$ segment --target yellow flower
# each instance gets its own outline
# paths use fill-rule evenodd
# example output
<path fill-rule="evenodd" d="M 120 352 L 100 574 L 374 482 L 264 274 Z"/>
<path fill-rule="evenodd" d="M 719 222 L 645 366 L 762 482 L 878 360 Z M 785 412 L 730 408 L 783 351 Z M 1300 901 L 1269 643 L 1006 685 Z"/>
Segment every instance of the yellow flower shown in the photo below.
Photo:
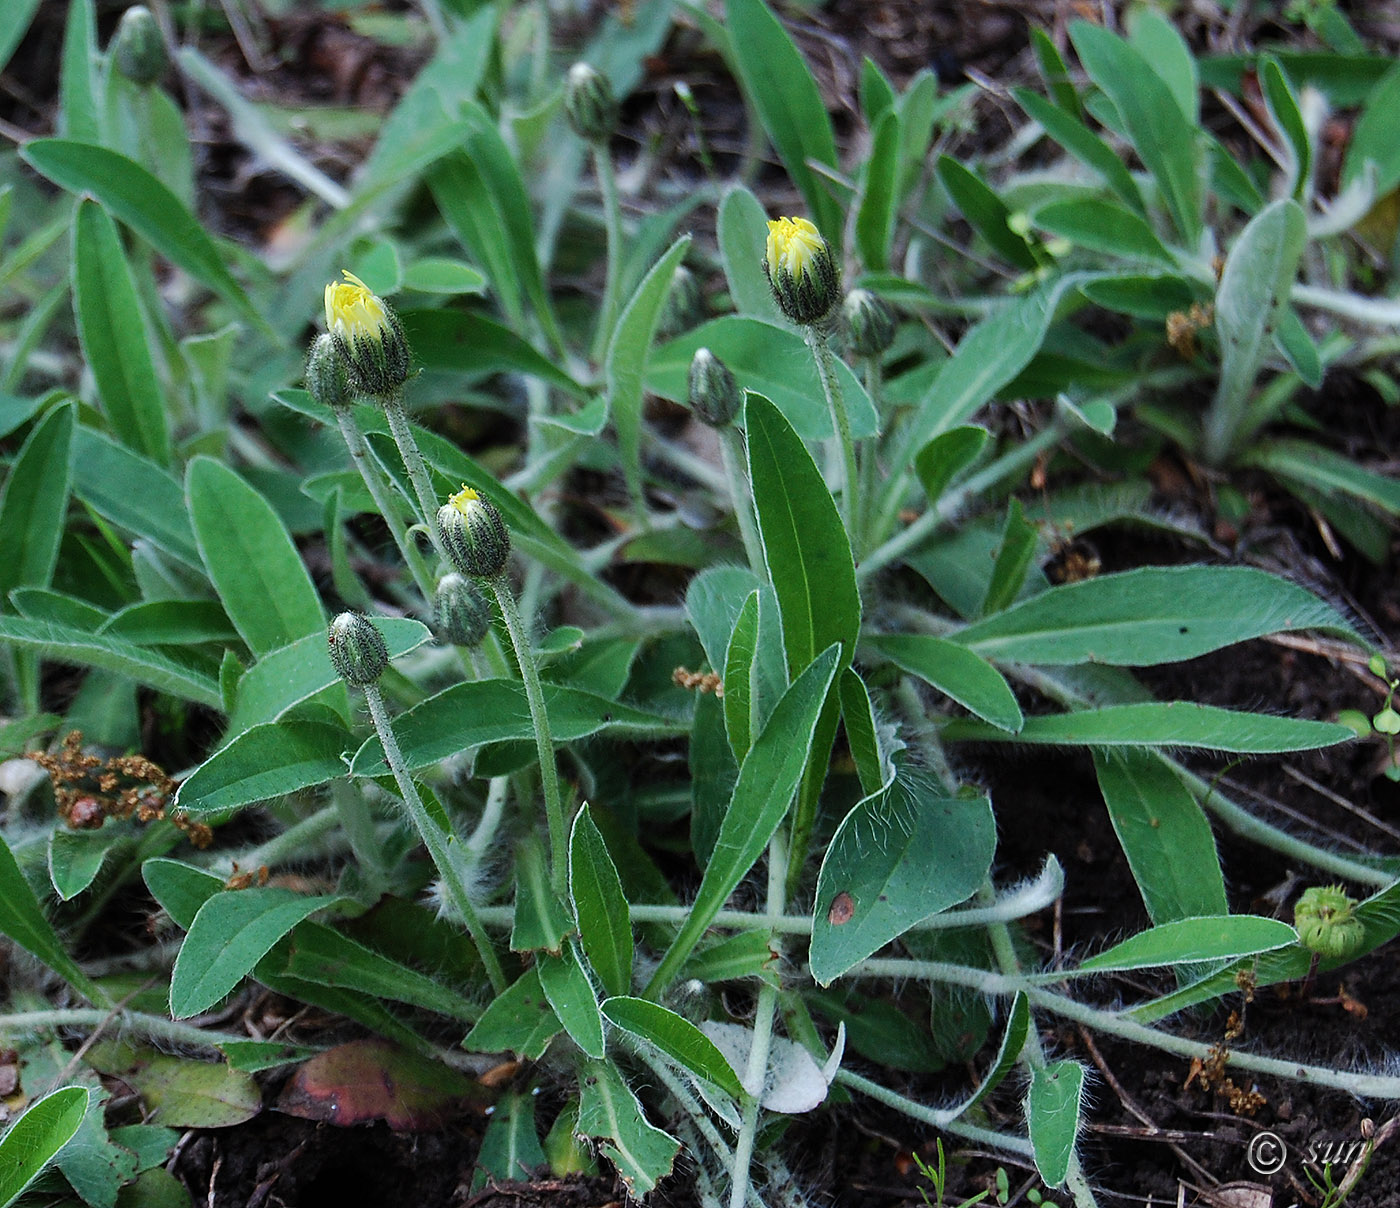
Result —
<path fill-rule="evenodd" d="M 492 579 L 504 573 L 510 552 L 510 537 L 501 514 L 494 504 L 473 488 L 464 485 L 460 491 L 450 496 L 448 502 L 440 508 L 436 516 L 436 526 L 442 548 L 458 572 L 469 577 Z"/>
<path fill-rule="evenodd" d="M 779 218 L 768 222 L 766 253 L 770 271 L 776 271 L 780 264 L 796 281 L 812 271 L 815 258 L 823 254 L 830 254 L 824 239 L 810 219 L 800 218 Z"/>
<path fill-rule="evenodd" d="M 769 221 L 764 267 L 775 301 L 786 316 L 795 323 L 806 326 L 819 324 L 826 320 L 840 300 L 840 274 L 830 247 L 815 225 L 809 219 L 784 217 Z"/>
<path fill-rule="evenodd" d="M 411 374 L 411 354 L 401 325 L 392 308 L 347 270 L 343 270 L 345 280 L 326 285 L 324 297 L 327 328 L 335 349 L 345 367 L 351 384 L 358 393 L 383 398 L 394 395 Z"/>
<path fill-rule="evenodd" d="M 389 327 L 388 311 L 383 301 L 348 270 L 341 270 L 346 281 L 329 283 L 325 289 L 325 308 L 327 328 L 330 333 L 352 344 L 357 337 L 370 337 L 381 341 Z"/>
<path fill-rule="evenodd" d="M 449 504 L 462 514 L 467 515 L 469 511 L 468 505 L 472 502 L 480 500 L 481 496 L 475 489 L 464 484 L 460 490 L 449 497 Z"/>

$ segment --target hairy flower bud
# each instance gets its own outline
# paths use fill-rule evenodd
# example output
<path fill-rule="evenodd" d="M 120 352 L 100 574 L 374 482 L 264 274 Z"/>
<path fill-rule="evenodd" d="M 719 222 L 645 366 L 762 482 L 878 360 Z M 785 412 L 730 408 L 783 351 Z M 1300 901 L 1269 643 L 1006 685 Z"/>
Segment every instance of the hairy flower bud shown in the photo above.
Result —
<path fill-rule="evenodd" d="M 1365 925 L 1355 915 L 1356 901 L 1348 896 L 1340 886 L 1311 887 L 1301 895 L 1294 908 L 1294 925 L 1299 934 L 1299 941 L 1303 946 L 1325 958 L 1334 959 L 1344 958 L 1357 952 L 1365 941 Z"/>
<path fill-rule="evenodd" d="M 305 364 L 304 379 L 306 389 L 317 403 L 336 409 L 349 407 L 353 401 L 354 395 L 343 359 L 335 349 L 333 338 L 327 334 L 318 334 L 311 343 Z"/>
<path fill-rule="evenodd" d="M 147 86 L 155 82 L 164 72 L 169 61 L 164 38 L 154 16 L 145 5 L 134 5 L 123 13 L 113 40 L 113 58 L 119 73 L 138 85 Z"/>
<path fill-rule="evenodd" d="M 676 269 L 657 326 L 657 338 L 670 339 L 698 325 L 703 317 L 703 300 L 698 279 L 685 265 L 679 265 Z"/>
<path fill-rule="evenodd" d="M 474 647 L 482 642 L 489 630 L 491 622 L 491 605 L 472 579 L 456 573 L 450 573 L 439 580 L 433 603 L 435 625 L 440 639 L 452 645 Z"/>
<path fill-rule="evenodd" d="M 811 326 L 820 323 L 828 317 L 840 299 L 840 273 L 829 245 L 812 222 L 804 218 L 781 218 L 768 221 L 768 234 L 763 265 L 775 301 L 786 316 L 798 325 Z"/>
<path fill-rule="evenodd" d="M 377 628 L 363 615 L 344 611 L 333 619 L 327 630 L 329 658 L 338 676 L 351 686 L 363 687 L 376 681 L 388 665 L 389 657 L 385 640 Z"/>
<path fill-rule="evenodd" d="M 474 578 L 495 578 L 504 572 L 510 552 L 510 537 L 499 510 L 474 489 L 464 485 L 437 513 L 436 520 L 439 535 L 444 549 L 459 572 Z"/>
<path fill-rule="evenodd" d="M 710 427 L 722 428 L 733 422 L 742 402 L 742 394 L 731 372 L 726 365 L 707 348 L 701 347 L 694 353 L 689 372 L 689 400 L 695 414 Z"/>
<path fill-rule="evenodd" d="M 843 303 L 843 314 L 847 327 L 850 348 L 858 357 L 871 358 L 882 355 L 892 344 L 896 328 L 893 312 L 876 294 L 864 289 L 855 289 L 848 294 Z"/>
<path fill-rule="evenodd" d="M 585 62 L 577 62 L 571 68 L 566 79 L 564 105 L 569 124 L 578 136 L 588 142 L 601 143 L 610 138 L 616 126 L 618 105 L 608 79 Z"/>
<path fill-rule="evenodd" d="M 344 362 L 352 387 L 363 394 L 384 398 L 396 392 L 411 375 L 411 355 L 402 327 L 393 309 L 347 270 L 343 270 L 344 281 L 327 284 L 324 298 L 327 327 L 335 348 Z"/>

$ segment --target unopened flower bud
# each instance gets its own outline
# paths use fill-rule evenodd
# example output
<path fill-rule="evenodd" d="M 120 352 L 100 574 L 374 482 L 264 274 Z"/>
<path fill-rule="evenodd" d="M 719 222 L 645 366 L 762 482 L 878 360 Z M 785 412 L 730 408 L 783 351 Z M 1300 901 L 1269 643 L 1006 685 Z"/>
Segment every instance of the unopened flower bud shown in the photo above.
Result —
<path fill-rule="evenodd" d="M 1311 887 L 1301 895 L 1294 909 L 1294 925 L 1299 934 L 1299 941 L 1303 946 L 1325 958 L 1336 959 L 1348 957 L 1358 951 L 1365 941 L 1365 926 L 1355 915 L 1356 901 L 1348 896 L 1340 886 Z"/>
<path fill-rule="evenodd" d="M 385 640 L 377 628 L 363 615 L 344 611 L 333 619 L 327 630 L 329 658 L 338 676 L 351 686 L 363 687 L 376 681 L 388 665 L 389 657 Z"/>
<path fill-rule="evenodd" d="M 335 349 L 345 363 L 351 386 L 360 393 L 381 398 L 395 393 L 411 375 L 411 355 L 402 326 L 392 308 L 349 272 L 343 270 L 344 281 L 326 285 L 324 301 L 327 327 Z"/>
<path fill-rule="evenodd" d="M 865 289 L 855 289 L 848 294 L 843 303 L 843 313 L 848 331 L 850 348 L 858 356 L 864 358 L 878 357 L 888 350 L 894 339 L 896 325 L 893 313 L 886 303 L 875 294 Z"/>
<path fill-rule="evenodd" d="M 729 368 L 706 347 L 696 349 L 689 371 L 689 400 L 697 416 L 710 427 L 722 428 L 733 422 L 742 402 L 741 392 Z"/>
<path fill-rule="evenodd" d="M 165 71 L 168 61 L 167 51 L 164 39 L 156 19 L 145 5 L 134 5 L 123 13 L 113 40 L 113 57 L 119 73 L 138 85 L 147 86 L 155 82 Z"/>
<path fill-rule="evenodd" d="M 437 513 L 436 522 L 443 547 L 458 571 L 473 578 L 496 578 L 505 570 L 510 551 L 510 537 L 499 510 L 474 489 L 464 485 Z"/>
<path fill-rule="evenodd" d="M 698 325 L 703 317 L 703 301 L 699 282 L 694 273 L 681 264 L 676 269 L 658 322 L 657 333 L 659 339 L 670 339 Z"/>
<path fill-rule="evenodd" d="M 571 127 L 580 138 L 593 143 L 602 143 L 610 138 L 616 125 L 618 105 L 610 84 L 606 77 L 584 62 L 577 62 L 571 68 L 566 79 L 564 105 L 567 117 Z"/>
<path fill-rule="evenodd" d="M 327 334 L 319 334 L 312 342 L 307 355 L 304 376 L 306 389 L 317 403 L 335 409 L 349 407 L 353 401 L 354 393 L 350 385 L 344 360 L 335 349 L 333 338 Z"/>
<path fill-rule="evenodd" d="M 473 648 L 482 642 L 489 630 L 491 622 L 491 605 L 473 580 L 457 573 L 450 573 L 439 580 L 433 603 L 435 624 L 440 640 L 453 645 Z"/>
<path fill-rule="evenodd" d="M 792 322 L 805 326 L 817 325 L 828 317 L 840 299 L 840 273 L 829 245 L 812 222 L 804 218 L 780 218 L 768 222 L 768 236 L 763 267 L 777 305 Z"/>

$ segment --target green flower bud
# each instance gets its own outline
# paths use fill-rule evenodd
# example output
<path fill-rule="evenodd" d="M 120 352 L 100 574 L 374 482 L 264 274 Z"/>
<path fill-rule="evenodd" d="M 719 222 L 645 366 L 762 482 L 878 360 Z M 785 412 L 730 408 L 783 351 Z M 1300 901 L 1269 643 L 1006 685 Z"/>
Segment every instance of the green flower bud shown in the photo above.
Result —
<path fill-rule="evenodd" d="M 580 138 L 593 143 L 604 143 L 610 138 L 616 125 L 618 105 L 609 81 L 587 63 L 578 62 L 570 70 L 566 81 L 564 104 L 567 117 L 571 127 Z"/>
<path fill-rule="evenodd" d="M 721 428 L 732 423 L 742 403 L 742 394 L 730 370 L 707 347 L 696 349 L 689 371 L 689 399 L 694 412 L 703 422 L 712 427 Z"/>
<path fill-rule="evenodd" d="M 305 387 L 316 402 L 334 409 L 349 407 L 354 398 L 344 361 L 335 348 L 333 337 L 327 334 L 320 334 L 313 340 L 308 352 L 304 373 Z"/>
<path fill-rule="evenodd" d="M 326 323 L 335 348 L 345 364 L 351 386 L 360 393 L 381 398 L 395 393 L 411 375 L 411 355 L 402 326 L 392 308 L 349 272 L 343 269 L 344 282 L 327 284 L 324 295 Z"/>
<path fill-rule="evenodd" d="M 658 322 L 657 335 L 659 339 L 670 339 L 698 325 L 703 317 L 703 302 L 699 282 L 694 273 L 681 264 L 676 269 Z"/>
<path fill-rule="evenodd" d="M 166 45 L 157 21 L 145 5 L 134 5 L 123 13 L 113 40 L 113 57 L 118 71 L 129 80 L 141 86 L 147 86 L 155 82 L 165 71 L 168 61 Z"/>
<path fill-rule="evenodd" d="M 490 603 L 472 579 L 456 573 L 450 573 L 439 580 L 433 603 L 435 624 L 440 640 L 458 646 L 475 647 L 483 641 L 489 630 L 492 616 Z"/>
<path fill-rule="evenodd" d="M 1325 958 L 1336 959 L 1348 957 L 1359 950 L 1365 939 L 1365 926 L 1355 915 L 1356 901 L 1348 896 L 1340 886 L 1311 887 L 1301 895 L 1294 908 L 1294 923 L 1301 945 Z"/>
<path fill-rule="evenodd" d="M 510 537 L 499 510 L 474 489 L 464 485 L 439 511 L 436 518 L 438 532 L 444 549 L 458 571 L 473 578 L 495 578 L 504 572 L 510 552 Z"/>
<path fill-rule="evenodd" d="M 850 348 L 858 357 L 869 358 L 878 357 L 888 350 L 894 339 L 896 324 L 894 314 L 885 302 L 872 292 L 862 289 L 855 289 L 848 294 L 843 303 L 843 315 L 847 327 Z"/>
<path fill-rule="evenodd" d="M 376 681 L 388 665 L 389 657 L 385 640 L 377 628 L 363 615 L 344 611 L 333 619 L 327 630 L 330 661 L 338 676 L 351 686 L 363 687 Z"/>
<path fill-rule="evenodd" d="M 790 321 L 805 326 L 816 326 L 829 316 L 840 300 L 840 273 L 830 247 L 813 223 L 804 218 L 781 218 L 770 221 L 763 267 L 776 303 Z"/>

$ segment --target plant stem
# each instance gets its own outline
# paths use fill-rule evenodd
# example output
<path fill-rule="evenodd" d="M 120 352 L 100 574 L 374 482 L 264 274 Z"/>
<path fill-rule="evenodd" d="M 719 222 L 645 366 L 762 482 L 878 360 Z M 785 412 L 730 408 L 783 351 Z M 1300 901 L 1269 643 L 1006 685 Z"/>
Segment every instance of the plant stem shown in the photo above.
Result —
<path fill-rule="evenodd" d="M 115 1021 L 120 1032 L 136 1034 L 179 1045 L 210 1049 L 227 1042 L 242 1042 L 248 1039 L 247 1035 L 215 1032 L 193 1024 L 181 1023 L 135 1011 L 77 1008 L 46 1010 L 0 1015 L 0 1031 L 7 1035 L 18 1032 L 47 1030 L 64 1027 L 101 1027 Z"/>
<path fill-rule="evenodd" d="M 353 462 L 389 530 L 425 601 L 431 604 L 434 587 L 430 573 L 419 551 L 405 529 L 397 509 L 389 497 L 377 468 L 371 465 L 371 453 L 349 408 L 337 408 L 336 413 L 337 421 Z"/>
<path fill-rule="evenodd" d="M 963 1123 L 958 1118 L 959 1108 L 944 1110 L 930 1108 L 849 1071 L 843 1069 L 837 1072 L 836 1081 L 932 1127 L 952 1133 L 979 1144 L 1019 1154 L 1028 1158 L 1033 1157 L 1033 1148 L 1028 1140 Z"/>
<path fill-rule="evenodd" d="M 813 354 L 836 436 L 839 442 L 844 472 L 842 500 L 843 519 L 855 554 L 860 555 L 856 547 L 859 521 L 858 478 L 853 440 L 848 415 L 835 372 L 834 359 L 826 334 L 815 326 L 804 328 L 806 341 Z"/>
<path fill-rule="evenodd" d="M 606 275 L 599 317 L 591 352 L 594 363 L 601 361 L 610 344 L 617 316 L 622 244 L 621 215 L 615 168 L 610 147 L 606 141 L 594 145 L 594 162 L 602 199 L 606 238 Z"/>
<path fill-rule="evenodd" d="M 411 430 L 410 424 L 399 396 L 395 395 L 381 400 L 386 419 L 412 484 L 424 525 L 430 536 L 439 558 L 446 562 L 450 562 L 441 546 L 433 520 L 440 505 L 434 494 L 428 470 Z"/>
<path fill-rule="evenodd" d="M 567 865 L 567 832 L 548 717 L 536 666 L 510 585 L 501 575 L 488 581 L 495 596 L 516 654 L 533 723 L 550 839 L 552 884 L 556 892 L 563 898 Z"/>
<path fill-rule="evenodd" d="M 760 578 L 766 576 L 762 547 L 752 509 L 751 494 L 743 468 L 745 460 L 740 431 L 731 424 L 718 432 L 724 469 L 732 504 L 750 567 Z"/>
<path fill-rule="evenodd" d="M 440 875 L 449 900 L 460 914 L 481 958 L 492 986 L 498 995 L 507 985 L 501 965 L 479 919 L 443 831 L 424 805 L 413 783 L 389 721 L 377 683 L 370 683 L 363 688 L 373 722 L 406 807 Z"/>
<path fill-rule="evenodd" d="M 386 871 L 382 847 L 378 840 L 373 817 L 359 784 L 343 776 L 332 783 L 331 794 L 334 808 L 355 857 L 365 872 L 367 885 L 376 897 L 386 884 Z"/>
<path fill-rule="evenodd" d="M 1124 1014 L 1082 1004 L 1066 996 L 1032 985 L 1025 979 L 954 964 L 896 959 L 869 960 L 858 965 L 845 975 L 899 979 L 911 978 L 965 986 L 1001 998 L 1023 991 L 1031 1005 L 1102 1032 L 1188 1058 L 1208 1059 L 1217 1053 L 1212 1046 L 1171 1034 L 1126 1018 Z M 1400 1099 L 1400 1077 L 1350 1072 L 1232 1050 L 1228 1052 L 1227 1065 L 1296 1082 L 1342 1090 L 1361 1098 Z"/>

